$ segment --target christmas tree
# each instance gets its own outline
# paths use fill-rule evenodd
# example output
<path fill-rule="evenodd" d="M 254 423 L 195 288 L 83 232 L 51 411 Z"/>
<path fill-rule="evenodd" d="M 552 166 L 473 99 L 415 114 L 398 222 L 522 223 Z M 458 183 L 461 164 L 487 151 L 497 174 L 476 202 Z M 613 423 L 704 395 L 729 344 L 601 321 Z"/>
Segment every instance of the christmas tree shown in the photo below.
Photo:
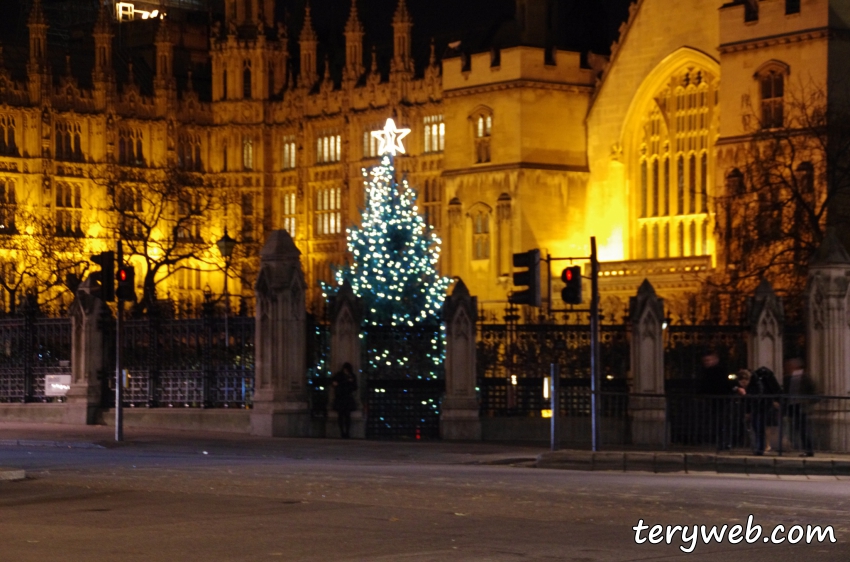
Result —
<path fill-rule="evenodd" d="M 371 133 L 380 140 L 381 163 L 363 172 L 367 189 L 367 206 L 362 215 L 361 226 L 348 229 L 348 250 L 352 257 L 352 263 L 337 271 L 336 280 L 339 287 L 347 280 L 363 305 L 365 325 L 377 326 L 410 327 L 422 324 L 438 325 L 450 278 L 440 276 L 437 270 L 441 241 L 418 213 L 415 193 L 404 178 L 399 185 L 395 179 L 394 157 L 397 152 L 405 153 L 401 140 L 409 133 L 409 129 L 397 129 L 393 120 L 389 118 L 384 130 Z M 335 292 L 335 288 L 323 286 L 326 296 Z"/>

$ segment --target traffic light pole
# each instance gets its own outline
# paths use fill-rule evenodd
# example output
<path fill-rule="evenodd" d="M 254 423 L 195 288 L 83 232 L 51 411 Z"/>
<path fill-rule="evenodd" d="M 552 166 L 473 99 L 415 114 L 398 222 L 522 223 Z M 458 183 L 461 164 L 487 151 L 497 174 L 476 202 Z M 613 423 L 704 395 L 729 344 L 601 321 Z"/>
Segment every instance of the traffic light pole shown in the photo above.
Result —
<path fill-rule="evenodd" d="M 591 288 L 590 321 L 591 373 L 591 407 L 592 451 L 598 451 L 599 443 L 598 411 L 600 398 L 598 394 L 600 382 L 599 377 L 599 366 L 600 360 L 599 351 L 599 296 L 598 283 L 599 263 L 597 257 L 596 237 L 591 237 Z"/>
<path fill-rule="evenodd" d="M 115 385 L 115 441 L 119 442 L 123 441 L 123 393 L 122 366 L 122 359 L 121 355 L 122 343 L 123 315 L 123 300 L 118 297 L 117 302 L 116 333 L 116 362 Z M 117 260 L 120 268 L 123 266 L 123 245 L 119 237 L 117 252 Z"/>

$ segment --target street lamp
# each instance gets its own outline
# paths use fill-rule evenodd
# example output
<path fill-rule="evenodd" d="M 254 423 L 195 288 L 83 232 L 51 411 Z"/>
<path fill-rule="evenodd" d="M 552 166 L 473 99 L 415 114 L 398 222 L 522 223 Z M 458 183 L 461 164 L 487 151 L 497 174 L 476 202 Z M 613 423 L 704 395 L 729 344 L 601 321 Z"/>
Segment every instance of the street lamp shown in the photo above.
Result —
<path fill-rule="evenodd" d="M 229 269 L 230 260 L 237 241 L 228 235 L 227 229 L 225 226 L 224 234 L 216 243 L 220 253 L 225 260 L 224 296 L 225 298 L 225 346 L 229 348 L 229 330 L 228 321 L 230 304 L 229 303 L 228 285 Z"/>

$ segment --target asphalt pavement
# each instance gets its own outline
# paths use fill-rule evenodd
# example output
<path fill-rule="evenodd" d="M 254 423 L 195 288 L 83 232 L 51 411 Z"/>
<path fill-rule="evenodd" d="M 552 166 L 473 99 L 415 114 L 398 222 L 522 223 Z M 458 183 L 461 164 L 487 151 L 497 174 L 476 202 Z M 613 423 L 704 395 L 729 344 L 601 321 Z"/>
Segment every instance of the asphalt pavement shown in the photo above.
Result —
<path fill-rule="evenodd" d="M 26 480 L 0 483 L 0 562 L 57 561 L 246 561 L 269 560 L 328 561 L 556 560 L 594 562 L 650 560 L 725 562 L 850 561 L 850 481 L 843 477 L 592 472 L 529 467 L 545 449 L 511 444 L 270 439 L 232 435 L 128 430 L 125 443 L 113 444 L 109 428 L 0 424 L 0 465 L 26 469 Z M 650 544 L 646 537 L 653 526 L 746 525 L 750 514 L 765 534 L 777 527 L 831 526 L 835 542 L 765 544 L 761 535 L 756 542 L 695 542 L 692 553 L 676 530 L 669 543 Z M 642 520 L 647 526 L 637 543 L 634 529 Z"/>

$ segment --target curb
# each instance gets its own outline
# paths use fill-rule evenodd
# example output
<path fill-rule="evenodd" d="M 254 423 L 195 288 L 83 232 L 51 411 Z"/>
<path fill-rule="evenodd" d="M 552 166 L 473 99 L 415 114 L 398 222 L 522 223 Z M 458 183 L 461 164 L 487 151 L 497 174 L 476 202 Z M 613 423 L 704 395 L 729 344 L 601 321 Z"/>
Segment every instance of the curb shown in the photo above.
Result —
<path fill-rule="evenodd" d="M 93 449 L 104 449 L 105 447 L 94 443 L 80 442 L 71 442 L 42 440 L 0 440 L 0 446 L 44 447 L 70 448 Z"/>
<path fill-rule="evenodd" d="M 0 481 L 13 481 L 22 480 L 26 479 L 26 475 L 24 469 L 13 469 L 0 467 Z"/>
<path fill-rule="evenodd" d="M 598 471 L 670 473 L 674 472 L 693 473 L 707 472 L 721 474 L 762 475 L 836 476 L 850 476 L 850 461 L 824 458 L 811 458 L 799 459 L 787 457 L 741 456 L 716 455 L 703 453 L 633 452 L 598 452 L 568 450 L 540 454 L 534 466 L 542 468 L 569 470 Z"/>

